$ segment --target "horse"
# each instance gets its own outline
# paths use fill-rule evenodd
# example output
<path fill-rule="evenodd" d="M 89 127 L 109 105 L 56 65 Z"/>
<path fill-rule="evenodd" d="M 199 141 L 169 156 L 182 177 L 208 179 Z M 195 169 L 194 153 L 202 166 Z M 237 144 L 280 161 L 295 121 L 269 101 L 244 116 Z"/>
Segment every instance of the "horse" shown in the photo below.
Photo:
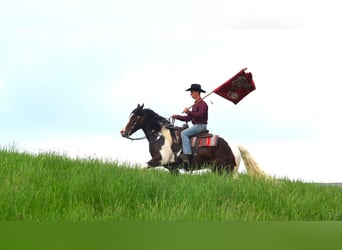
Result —
<path fill-rule="evenodd" d="M 161 116 L 152 110 L 144 108 L 144 104 L 137 106 L 131 113 L 127 124 L 120 132 L 122 137 L 133 140 L 146 138 L 149 143 L 149 151 L 152 158 L 142 168 L 150 168 L 162 166 L 171 171 L 179 170 L 180 165 L 184 167 L 178 156 L 181 152 L 181 143 L 179 133 L 183 127 L 177 127 L 173 125 L 171 121 Z M 242 159 L 248 174 L 255 176 L 259 176 L 268 177 L 260 168 L 257 162 L 246 148 L 227 143 L 222 137 L 218 137 L 216 146 L 210 147 L 200 147 L 196 148 L 196 169 L 206 168 L 211 165 L 214 171 L 232 173 L 236 173 Z M 130 138 L 134 133 L 140 129 L 144 132 L 145 136 L 141 138 Z M 194 167 L 192 166 L 188 171 L 194 170 Z"/>

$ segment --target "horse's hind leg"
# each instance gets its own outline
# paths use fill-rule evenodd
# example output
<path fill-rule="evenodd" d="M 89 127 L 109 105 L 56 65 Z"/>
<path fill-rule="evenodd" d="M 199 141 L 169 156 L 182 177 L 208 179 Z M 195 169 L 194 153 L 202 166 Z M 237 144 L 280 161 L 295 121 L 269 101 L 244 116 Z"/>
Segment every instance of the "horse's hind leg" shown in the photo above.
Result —
<path fill-rule="evenodd" d="M 219 174 L 221 174 L 228 173 L 228 174 L 232 172 L 232 169 L 229 163 L 227 162 L 223 162 L 219 163 L 215 163 L 213 169 L 213 171 Z"/>

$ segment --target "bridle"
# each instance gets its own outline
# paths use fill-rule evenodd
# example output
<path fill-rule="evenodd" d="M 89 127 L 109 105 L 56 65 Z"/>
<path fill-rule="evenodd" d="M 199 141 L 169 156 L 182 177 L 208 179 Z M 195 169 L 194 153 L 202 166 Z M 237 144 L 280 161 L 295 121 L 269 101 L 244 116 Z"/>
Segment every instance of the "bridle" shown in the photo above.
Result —
<path fill-rule="evenodd" d="M 131 141 L 138 140 L 142 140 L 148 138 L 145 136 L 137 138 L 133 138 L 127 135 L 126 139 L 127 138 L 131 140 Z M 137 122 L 135 121 L 131 127 L 130 131 L 132 131 L 134 127 L 135 127 Z M 139 116 L 136 118 L 138 119 L 141 117 Z"/>
<path fill-rule="evenodd" d="M 146 136 L 136 138 L 132 138 L 132 137 L 128 136 L 125 138 L 132 140 L 130 141 L 140 140 L 147 139 L 147 135 L 144 135 Z M 175 121 L 175 120 L 172 116 L 167 119 L 168 120 L 170 124 L 174 125 Z M 157 131 L 153 130 L 152 129 L 151 133 L 148 134 L 148 136 L 152 135 Z M 132 127 L 133 127 L 137 124 L 134 123 Z"/>

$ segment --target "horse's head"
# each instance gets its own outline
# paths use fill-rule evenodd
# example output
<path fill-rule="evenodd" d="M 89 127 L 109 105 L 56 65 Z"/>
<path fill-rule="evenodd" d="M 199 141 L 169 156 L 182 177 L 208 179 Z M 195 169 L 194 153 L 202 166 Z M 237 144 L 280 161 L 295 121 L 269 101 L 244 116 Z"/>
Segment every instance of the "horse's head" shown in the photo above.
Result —
<path fill-rule="evenodd" d="M 143 110 L 144 104 L 140 105 L 138 104 L 137 108 L 132 111 L 129 117 L 129 120 L 126 126 L 120 132 L 123 137 L 127 138 L 138 130 L 142 128 L 145 122 L 145 119 Z"/>

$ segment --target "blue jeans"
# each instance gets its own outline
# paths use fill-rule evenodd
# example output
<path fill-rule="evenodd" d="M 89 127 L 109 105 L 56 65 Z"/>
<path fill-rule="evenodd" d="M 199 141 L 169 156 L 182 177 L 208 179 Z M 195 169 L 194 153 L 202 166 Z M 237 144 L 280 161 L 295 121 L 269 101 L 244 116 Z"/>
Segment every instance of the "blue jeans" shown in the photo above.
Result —
<path fill-rule="evenodd" d="M 193 153 L 191 151 L 190 136 L 197 134 L 205 130 L 206 130 L 207 125 L 205 124 L 196 124 L 186 129 L 181 132 L 182 145 L 183 149 L 183 154 L 189 154 Z"/>

